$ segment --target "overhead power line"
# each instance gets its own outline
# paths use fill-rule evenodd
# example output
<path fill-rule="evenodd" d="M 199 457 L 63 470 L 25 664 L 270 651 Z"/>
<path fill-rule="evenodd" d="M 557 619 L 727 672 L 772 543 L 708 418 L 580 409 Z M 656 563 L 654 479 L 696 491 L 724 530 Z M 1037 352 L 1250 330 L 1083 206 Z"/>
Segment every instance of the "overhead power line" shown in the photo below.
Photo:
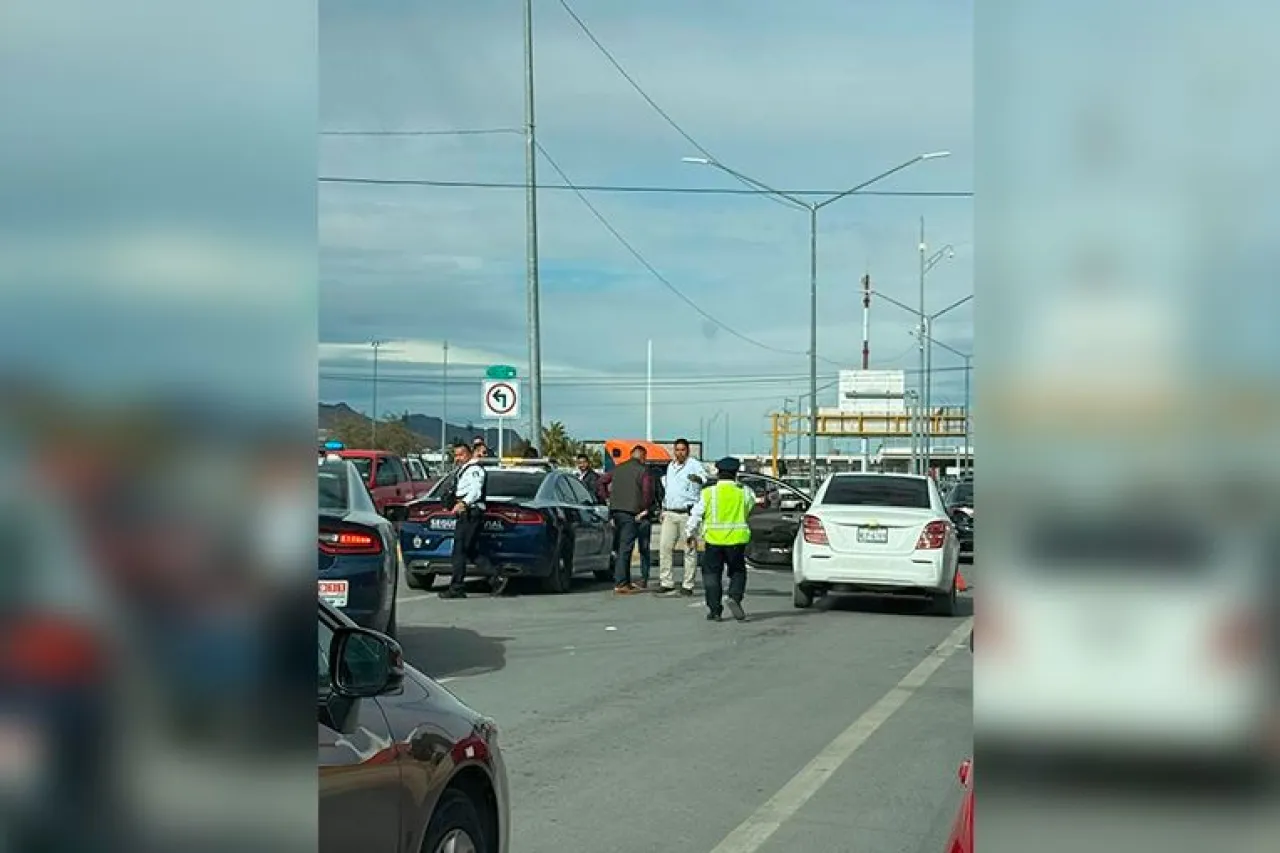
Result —
<path fill-rule="evenodd" d="M 807 353 L 783 349 L 769 345 L 738 331 L 712 315 L 696 303 L 661 273 L 609 220 L 583 193 L 577 192 L 578 197 L 602 226 L 662 285 L 706 320 L 739 340 L 761 349 L 784 355 L 803 356 Z M 536 143 L 539 151 L 564 182 L 570 186 L 574 186 L 572 181 L 558 163 L 540 143 Z"/>
<path fill-rule="evenodd" d="M 687 187 L 592 184 L 546 184 L 539 181 L 537 190 L 562 191 L 582 193 L 769 196 L 777 194 L 758 189 L 729 187 Z M 346 176 L 319 176 L 318 183 L 359 185 L 504 190 L 527 190 L 528 184 L 520 182 L 386 178 Z M 898 191 L 860 190 L 851 195 L 882 197 L 969 198 L 974 196 L 973 191 Z M 830 196 L 844 190 L 821 190 L 780 190 L 791 196 Z"/>
<path fill-rule="evenodd" d="M 320 131 L 320 136 L 343 137 L 425 137 L 448 136 L 468 136 L 491 135 L 520 134 L 524 132 L 517 128 L 483 128 L 479 129 L 448 129 L 426 130 L 331 130 Z"/>
<path fill-rule="evenodd" d="M 644 101 L 673 129 L 699 153 L 710 160 L 718 162 L 718 158 L 679 124 L 666 110 L 657 103 L 602 42 L 566 0 L 559 0 L 560 5 L 588 39 L 617 72 Z M 765 195 L 771 201 L 786 206 L 787 202 L 772 195 Z M 734 174 L 735 179 L 745 187 L 755 188 L 747 181 Z"/>

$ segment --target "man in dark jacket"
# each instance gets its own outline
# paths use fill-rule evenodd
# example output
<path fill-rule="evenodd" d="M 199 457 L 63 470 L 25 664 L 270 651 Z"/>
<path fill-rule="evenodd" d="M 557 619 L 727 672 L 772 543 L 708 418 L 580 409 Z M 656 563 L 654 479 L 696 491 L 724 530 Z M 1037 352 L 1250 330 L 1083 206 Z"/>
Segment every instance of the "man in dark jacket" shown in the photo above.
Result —
<path fill-rule="evenodd" d="M 629 459 L 601 477 L 598 488 L 602 491 L 607 491 L 609 507 L 617 538 L 617 552 L 615 558 L 615 593 L 622 595 L 632 594 L 640 589 L 631 580 L 631 558 L 637 543 L 640 522 L 648 515 L 649 508 L 646 502 L 646 482 L 648 478 L 645 447 L 637 445 L 632 451 Z"/>
<path fill-rule="evenodd" d="M 590 459 L 585 453 L 577 455 L 576 462 L 576 477 L 592 496 L 598 496 L 600 475 L 592 467 Z"/>

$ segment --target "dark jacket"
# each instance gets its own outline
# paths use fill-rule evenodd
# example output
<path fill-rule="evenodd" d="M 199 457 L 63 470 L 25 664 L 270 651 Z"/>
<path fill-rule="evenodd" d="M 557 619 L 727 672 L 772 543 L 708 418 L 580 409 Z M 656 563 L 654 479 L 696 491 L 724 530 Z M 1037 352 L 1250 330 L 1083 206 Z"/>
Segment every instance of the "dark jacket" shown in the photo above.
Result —
<path fill-rule="evenodd" d="M 607 489 L 609 510 L 638 514 L 646 510 L 645 497 L 645 483 L 648 479 L 646 467 L 643 463 L 629 459 L 601 477 L 600 488 Z"/>
<path fill-rule="evenodd" d="M 580 476 L 580 481 L 590 494 L 599 498 L 600 492 L 600 474 L 592 469 L 590 469 Z"/>

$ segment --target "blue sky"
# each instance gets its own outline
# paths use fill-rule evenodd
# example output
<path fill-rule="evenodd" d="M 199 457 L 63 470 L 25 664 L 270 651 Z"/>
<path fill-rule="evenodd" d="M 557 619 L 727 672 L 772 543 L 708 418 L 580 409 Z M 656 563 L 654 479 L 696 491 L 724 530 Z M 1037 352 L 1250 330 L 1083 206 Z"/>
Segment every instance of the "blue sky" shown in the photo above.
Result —
<path fill-rule="evenodd" d="M 740 341 L 681 302 L 630 255 L 572 193 L 545 191 L 539 196 L 545 417 L 584 437 L 643 434 L 646 340 L 655 341 L 655 434 L 697 434 L 700 421 L 718 417 L 713 449 L 723 449 L 726 419 L 735 450 L 764 449 L 765 413 L 807 389 L 808 250 L 806 214 L 757 197 L 593 194 L 590 201 L 665 278 L 716 320 L 765 346 Z M 570 5 L 640 84 L 697 142 L 732 167 L 781 189 L 844 189 L 925 151 L 951 150 L 951 158 L 920 163 L 875 187 L 880 190 L 967 191 L 973 189 L 972 3 L 943 0 L 750 2 L 646 3 L 571 0 Z M 450 419 L 479 418 L 479 373 L 487 362 L 513 363 L 527 376 L 523 192 L 517 191 L 320 184 L 320 399 L 369 407 L 370 338 L 388 341 L 381 349 L 379 408 L 440 413 L 440 342 L 451 344 Z M 320 125 L 327 130 L 409 130 L 515 128 L 522 123 L 521 4 L 514 1 L 322 0 L 320 7 Z M 736 186 L 716 170 L 680 162 L 697 152 L 637 95 L 577 27 L 557 0 L 538 0 L 535 12 L 539 141 L 576 184 Z M 823 211 L 819 239 L 819 355 L 850 367 L 858 363 L 861 333 L 860 276 L 870 270 L 875 286 L 902 302 L 916 302 L 919 218 L 925 217 L 930 245 L 955 244 L 956 258 L 940 263 L 928 278 L 930 311 L 973 292 L 972 199 L 862 196 L 844 200 Z M 461 137 L 323 137 L 319 157 L 320 175 L 492 182 L 523 181 L 523 142 L 519 135 Z M 877 367 L 914 369 L 910 315 L 883 302 L 872 308 L 872 364 Z M 971 352 L 972 305 L 939 321 L 936 338 Z M 958 404 L 963 394 L 962 371 L 937 374 L 934 400 Z M 956 368 L 960 359 L 939 350 L 935 365 Z M 539 181 L 561 183 L 544 159 Z M 820 381 L 834 377 L 837 366 L 823 362 Z"/>

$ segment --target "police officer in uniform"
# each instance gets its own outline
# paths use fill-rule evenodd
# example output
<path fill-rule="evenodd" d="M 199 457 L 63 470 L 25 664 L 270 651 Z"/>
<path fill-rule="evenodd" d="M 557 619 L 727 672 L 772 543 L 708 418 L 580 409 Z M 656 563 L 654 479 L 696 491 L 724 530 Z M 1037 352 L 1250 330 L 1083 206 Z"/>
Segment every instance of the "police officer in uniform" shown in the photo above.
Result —
<path fill-rule="evenodd" d="M 451 561 L 452 572 L 449 587 L 438 594 L 441 599 L 460 599 L 466 597 L 465 584 L 467 569 L 470 563 L 487 564 L 488 557 L 480 553 L 479 546 L 484 523 L 486 472 L 471 449 L 463 441 L 454 445 L 454 461 L 459 466 L 452 497 L 452 511 L 456 518 Z"/>
<path fill-rule="evenodd" d="M 746 547 L 750 540 L 748 516 L 756 504 L 756 497 L 751 489 L 739 483 L 736 478 L 741 465 L 738 459 L 727 456 L 716 463 L 718 479 L 716 483 L 703 489 L 690 515 L 686 528 L 686 537 L 692 552 L 698 529 L 702 528 L 705 545 L 703 572 L 704 589 L 709 621 L 721 621 L 724 603 L 723 578 L 726 568 L 729 579 L 727 606 L 737 621 L 746 621 L 746 614 L 742 606 L 746 583 Z"/>

